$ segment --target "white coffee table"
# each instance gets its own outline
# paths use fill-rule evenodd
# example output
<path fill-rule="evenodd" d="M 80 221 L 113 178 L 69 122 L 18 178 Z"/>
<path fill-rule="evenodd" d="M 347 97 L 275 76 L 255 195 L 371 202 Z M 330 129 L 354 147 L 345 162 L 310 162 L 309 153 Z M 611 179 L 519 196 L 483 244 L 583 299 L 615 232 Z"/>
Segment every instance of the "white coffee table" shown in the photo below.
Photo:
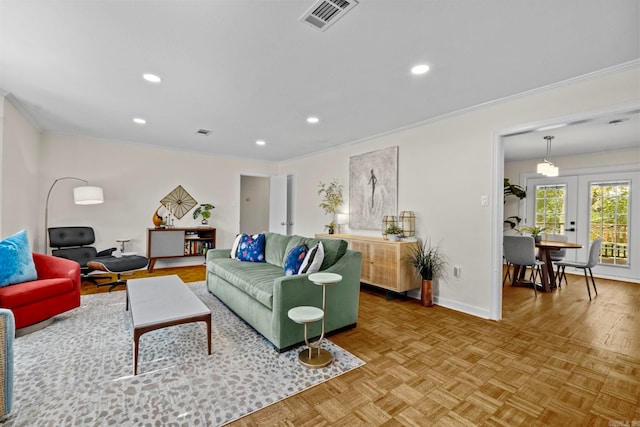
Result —
<path fill-rule="evenodd" d="M 207 327 L 208 354 L 211 355 L 211 313 L 209 309 L 182 281 L 177 275 L 128 280 L 127 288 L 127 309 L 131 314 L 133 329 L 134 375 L 137 375 L 139 338 L 145 333 L 154 330 L 186 323 L 204 321 Z"/>

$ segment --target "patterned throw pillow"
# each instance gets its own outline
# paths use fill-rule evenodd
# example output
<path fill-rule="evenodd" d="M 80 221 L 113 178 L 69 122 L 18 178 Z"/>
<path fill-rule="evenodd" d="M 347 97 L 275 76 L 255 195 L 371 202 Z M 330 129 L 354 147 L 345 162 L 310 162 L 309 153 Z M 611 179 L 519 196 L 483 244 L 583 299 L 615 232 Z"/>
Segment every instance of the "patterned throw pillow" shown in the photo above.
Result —
<path fill-rule="evenodd" d="M 259 234 L 251 236 L 243 234 L 239 242 L 237 257 L 240 261 L 257 262 L 265 262 L 265 244 L 266 240 L 264 234 Z"/>
<path fill-rule="evenodd" d="M 0 242 L 0 287 L 31 281 L 37 280 L 37 274 L 30 247 L 26 230 L 21 230 L 20 232 L 8 237 Z"/>
<path fill-rule="evenodd" d="M 301 266 L 307 254 L 307 248 L 306 243 L 302 242 L 290 250 L 286 257 L 284 265 L 284 273 L 286 276 L 295 275 L 299 272 Z"/>
<path fill-rule="evenodd" d="M 319 271 L 323 261 L 324 257 L 324 247 L 322 243 L 323 242 L 319 242 L 311 248 L 308 252 L 301 266 L 300 267 L 299 274 L 313 273 Z"/>

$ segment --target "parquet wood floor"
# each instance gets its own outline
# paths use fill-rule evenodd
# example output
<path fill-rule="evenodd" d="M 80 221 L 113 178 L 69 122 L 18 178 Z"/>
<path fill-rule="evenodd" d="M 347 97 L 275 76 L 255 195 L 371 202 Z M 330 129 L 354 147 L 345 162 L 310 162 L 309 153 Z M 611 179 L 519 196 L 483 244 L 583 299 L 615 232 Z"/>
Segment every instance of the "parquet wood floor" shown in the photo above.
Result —
<path fill-rule="evenodd" d="M 358 325 L 355 329 L 331 336 L 331 340 L 365 361 L 364 366 L 234 422 L 233 426 L 474 426 L 640 426 L 640 285 L 597 278 L 599 295 L 589 302 L 583 276 L 570 275 L 568 286 L 549 294 L 539 293 L 536 299 L 531 289 L 504 286 L 503 320 L 498 322 L 481 319 L 437 306 L 424 308 L 414 299 L 386 300 L 385 295 L 369 289 L 361 290 Z M 153 274 L 183 274 L 196 280 L 204 280 L 204 267 L 193 272 L 171 269 L 158 269 Z"/>

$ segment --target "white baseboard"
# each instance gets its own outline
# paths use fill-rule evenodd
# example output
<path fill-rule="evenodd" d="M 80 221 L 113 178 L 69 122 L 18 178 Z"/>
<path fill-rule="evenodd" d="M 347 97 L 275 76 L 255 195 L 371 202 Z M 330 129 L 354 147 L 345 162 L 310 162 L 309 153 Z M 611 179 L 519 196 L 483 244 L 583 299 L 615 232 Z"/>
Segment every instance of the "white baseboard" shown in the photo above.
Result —
<path fill-rule="evenodd" d="M 447 308 L 458 311 L 468 314 L 486 319 L 490 319 L 490 314 L 489 310 L 475 306 L 470 305 L 456 301 L 436 296 L 434 296 L 433 300 L 434 304 Z"/>

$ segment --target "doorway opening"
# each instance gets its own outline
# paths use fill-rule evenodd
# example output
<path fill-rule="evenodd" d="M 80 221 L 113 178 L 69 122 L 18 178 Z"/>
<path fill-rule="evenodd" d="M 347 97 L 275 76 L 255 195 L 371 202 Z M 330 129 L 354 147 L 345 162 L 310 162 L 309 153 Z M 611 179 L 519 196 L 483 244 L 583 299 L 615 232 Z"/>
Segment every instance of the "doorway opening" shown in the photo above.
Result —
<path fill-rule="evenodd" d="M 544 135 L 562 131 L 566 140 L 574 132 L 584 139 L 586 131 L 593 136 L 598 134 L 596 125 L 608 130 L 616 122 L 626 122 L 637 125 L 639 113 L 636 105 L 627 103 L 562 118 L 551 119 L 543 122 L 532 123 L 496 132 L 493 150 L 495 167 L 493 169 L 493 197 L 499 203 L 494 203 L 492 214 L 493 219 L 492 246 L 492 276 L 490 318 L 497 320 L 502 319 L 502 298 L 503 260 L 502 253 L 503 235 L 505 234 L 504 219 L 514 212 L 505 212 L 504 203 L 500 203 L 499 191 L 503 191 L 504 178 L 507 177 L 522 185 L 527 185 L 526 174 L 531 181 L 538 178 L 533 164 L 533 172 L 528 165 L 529 173 L 523 173 L 524 180 L 506 173 L 507 165 L 507 140 L 517 140 L 527 148 L 522 152 L 532 151 L 532 138 L 542 140 Z M 585 144 L 579 143 L 563 154 L 559 152 L 559 144 L 554 145 L 554 153 L 558 156 L 563 157 L 580 154 L 601 152 L 603 138 L 599 136 L 600 148 L 588 149 Z M 532 215 L 529 219 L 532 225 L 535 219 L 535 210 L 531 209 L 529 214 L 526 199 L 517 203 L 517 214 L 524 219 L 527 215 Z M 640 144 L 640 135 L 635 125 L 630 148 L 637 149 Z M 621 236 L 612 247 L 626 249 L 630 246 Z M 593 172 L 595 167 L 575 166 L 577 170 L 585 175 Z M 592 220 L 587 215 L 584 219 L 583 230 L 590 230 Z M 540 150 L 538 156 L 523 157 L 517 161 L 532 161 L 545 154 Z M 586 248 L 589 246 L 588 237 L 582 239 L 576 234 L 576 240 Z M 588 201 L 578 200 L 578 208 L 589 210 Z M 527 190 L 527 199 L 537 194 L 530 186 Z M 588 186 L 594 181 L 590 178 L 581 180 Z M 637 163 L 630 166 L 631 171 L 638 171 Z M 608 177 L 604 179 L 608 186 L 611 173 L 607 173 Z M 560 178 L 567 175 L 560 167 Z M 551 181 L 540 185 L 554 185 Z M 564 224 L 566 230 L 573 226 Z M 628 252 L 619 256 L 629 257 Z M 536 206 L 530 202 L 529 206 Z M 635 278 L 640 282 L 640 277 Z M 581 258 L 585 257 L 577 254 Z"/>
<path fill-rule="evenodd" d="M 253 235 L 269 229 L 269 209 L 270 187 L 270 178 L 267 176 L 260 176 L 240 175 L 240 217 L 239 232 Z"/>

